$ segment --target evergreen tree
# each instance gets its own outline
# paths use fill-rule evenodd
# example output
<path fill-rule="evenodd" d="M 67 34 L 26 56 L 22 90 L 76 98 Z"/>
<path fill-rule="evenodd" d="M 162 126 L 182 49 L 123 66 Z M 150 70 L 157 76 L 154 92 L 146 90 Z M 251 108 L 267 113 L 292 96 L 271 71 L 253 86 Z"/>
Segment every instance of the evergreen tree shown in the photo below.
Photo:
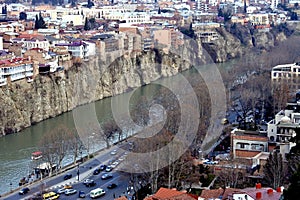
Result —
<path fill-rule="evenodd" d="M 94 7 L 94 3 L 90 0 L 88 0 L 87 8 L 91 8 L 93 5 Z"/>
<path fill-rule="evenodd" d="M 38 15 L 36 15 L 35 20 L 35 24 L 34 28 L 37 29 L 39 28 L 39 26 L 38 22 L 39 24 Z"/>
<path fill-rule="evenodd" d="M 84 29 L 85 31 L 90 30 L 90 24 L 87 17 L 85 19 Z"/>
<path fill-rule="evenodd" d="M 38 24 L 39 28 L 46 28 L 46 24 L 41 14 L 41 11 L 39 14 Z"/>
<path fill-rule="evenodd" d="M 285 173 L 283 165 L 282 155 L 276 151 L 272 152 L 274 153 L 270 153 L 269 158 L 268 158 L 263 170 L 265 177 L 264 175 L 264 179 L 268 185 L 269 186 L 275 189 L 282 186 L 286 174 Z"/>
<path fill-rule="evenodd" d="M 3 8 L 2 6 L 2 14 L 7 15 L 7 8 L 6 4 Z"/>
<path fill-rule="evenodd" d="M 290 184 L 288 188 L 284 192 L 284 199 L 289 200 L 299 199 L 300 194 L 300 150 L 300 129 L 296 129 L 296 136 L 291 140 L 296 143 L 296 146 L 292 147 L 291 151 L 290 152 L 287 157 L 288 161 L 289 170 L 292 175 L 290 179 Z"/>
<path fill-rule="evenodd" d="M 19 15 L 19 19 L 22 20 L 27 20 L 27 14 L 24 12 L 20 12 Z"/>

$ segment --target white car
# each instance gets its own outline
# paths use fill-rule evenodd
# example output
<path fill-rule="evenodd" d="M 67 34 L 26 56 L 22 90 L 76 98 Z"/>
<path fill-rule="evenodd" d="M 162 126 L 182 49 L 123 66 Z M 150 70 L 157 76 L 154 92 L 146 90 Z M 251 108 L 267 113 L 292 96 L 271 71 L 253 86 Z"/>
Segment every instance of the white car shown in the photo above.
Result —
<path fill-rule="evenodd" d="M 77 190 L 73 189 L 66 189 L 65 191 L 65 195 L 71 195 L 77 193 Z"/>
<path fill-rule="evenodd" d="M 116 149 L 115 151 L 114 149 L 111 153 L 111 155 L 116 155 L 117 153 Z"/>
<path fill-rule="evenodd" d="M 61 194 L 66 193 L 64 192 L 68 189 L 62 188 L 61 188 L 57 190 L 56 193 Z"/>

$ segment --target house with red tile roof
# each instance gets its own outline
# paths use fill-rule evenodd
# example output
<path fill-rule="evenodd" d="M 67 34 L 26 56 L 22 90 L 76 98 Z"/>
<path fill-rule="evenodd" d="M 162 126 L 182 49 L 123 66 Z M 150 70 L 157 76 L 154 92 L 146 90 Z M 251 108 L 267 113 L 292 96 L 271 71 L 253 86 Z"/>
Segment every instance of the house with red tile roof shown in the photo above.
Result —
<path fill-rule="evenodd" d="M 144 200 L 197 200 L 198 198 L 197 196 L 190 194 L 189 194 L 185 191 L 177 191 L 176 189 L 160 188 L 156 193 L 152 195 L 145 198 Z"/>
<path fill-rule="evenodd" d="M 236 199 L 241 200 L 279 200 L 282 194 L 282 190 L 283 189 L 279 188 L 276 190 L 271 189 L 273 188 L 265 187 L 261 187 L 261 183 L 257 183 L 255 187 L 242 189 L 230 188 L 223 189 L 223 188 L 216 189 L 212 190 L 203 190 L 198 200 L 232 200 Z"/>

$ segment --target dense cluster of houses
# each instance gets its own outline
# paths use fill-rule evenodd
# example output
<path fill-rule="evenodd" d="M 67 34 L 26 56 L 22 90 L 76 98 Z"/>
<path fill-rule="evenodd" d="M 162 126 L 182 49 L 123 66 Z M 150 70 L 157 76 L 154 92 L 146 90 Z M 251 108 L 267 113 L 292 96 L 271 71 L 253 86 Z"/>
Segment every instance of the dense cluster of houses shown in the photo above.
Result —
<path fill-rule="evenodd" d="M 80 62 L 89 60 L 90 56 L 99 56 L 102 60 L 110 62 L 121 55 L 129 55 L 132 51 L 136 52 L 147 51 L 157 45 L 165 51 L 180 46 L 183 41 L 183 36 L 178 27 L 185 27 L 194 31 L 196 36 L 204 43 L 209 43 L 219 38 L 215 29 L 224 23 L 224 17 L 219 16 L 220 9 L 229 10 L 232 14 L 231 21 L 235 23 L 250 24 L 258 29 L 269 30 L 270 26 L 284 22 L 288 19 L 285 11 L 277 10 L 276 6 L 281 2 L 277 0 L 265 1 L 229 1 L 217 0 L 205 1 L 199 0 L 193 1 L 189 0 L 183 1 L 159 1 L 155 0 L 133 1 L 95 1 L 92 7 L 87 7 L 87 2 L 77 3 L 75 6 L 67 3 L 63 6 L 37 5 L 33 6 L 26 3 L 1 4 L 2 12 L 0 19 L 0 52 L 1 66 L 0 75 L 0 85 L 3 86 L 10 82 L 26 78 L 30 82 L 39 74 L 70 68 L 75 59 Z M 46 27 L 37 29 L 35 22 L 42 17 Z"/>

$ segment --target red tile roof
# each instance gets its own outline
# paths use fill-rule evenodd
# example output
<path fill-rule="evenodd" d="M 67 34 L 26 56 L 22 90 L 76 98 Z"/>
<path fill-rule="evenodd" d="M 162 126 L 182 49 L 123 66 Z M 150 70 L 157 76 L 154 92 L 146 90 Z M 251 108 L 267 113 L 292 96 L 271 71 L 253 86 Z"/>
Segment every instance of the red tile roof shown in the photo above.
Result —
<path fill-rule="evenodd" d="M 178 190 L 174 189 L 161 188 L 153 195 L 145 198 L 145 200 L 197 200 L 197 197 L 194 195 L 187 194 L 186 192 L 176 191 Z"/>
<path fill-rule="evenodd" d="M 207 199 L 214 198 L 219 198 L 224 193 L 224 189 L 222 188 L 218 188 L 220 189 L 208 190 L 203 190 L 201 193 L 200 197 Z"/>

